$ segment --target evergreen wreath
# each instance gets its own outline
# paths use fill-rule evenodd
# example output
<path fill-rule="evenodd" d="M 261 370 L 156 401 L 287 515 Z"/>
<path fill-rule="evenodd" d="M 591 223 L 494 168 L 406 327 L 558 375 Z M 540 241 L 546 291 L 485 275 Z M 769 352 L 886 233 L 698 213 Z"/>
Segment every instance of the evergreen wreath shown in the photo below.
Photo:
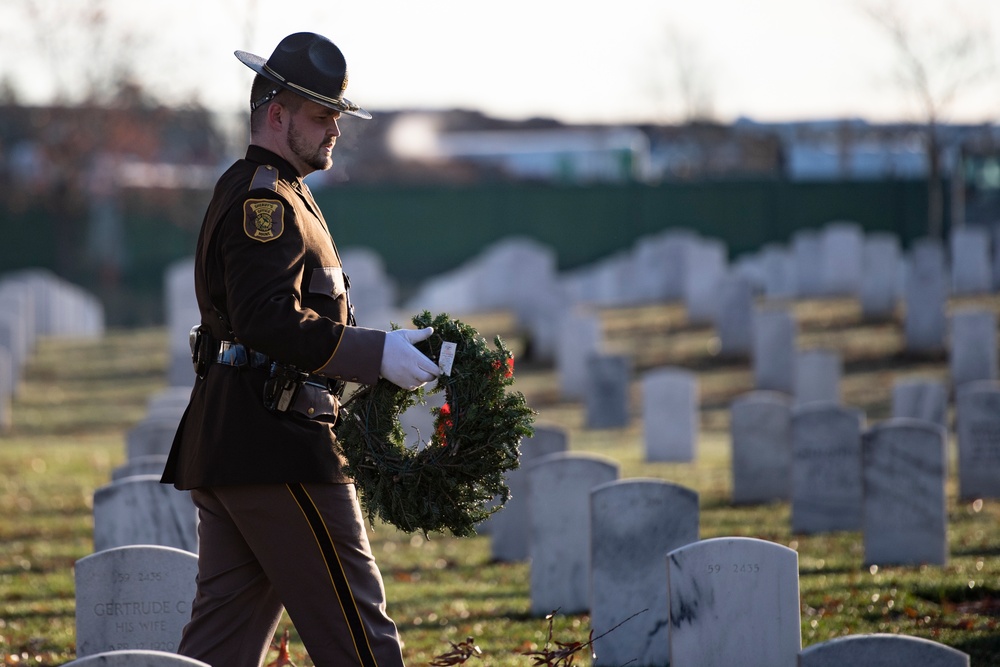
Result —
<path fill-rule="evenodd" d="M 417 328 L 435 327 L 431 337 L 416 346 L 429 357 L 438 362 L 443 342 L 457 343 L 451 375 L 441 375 L 432 389 L 404 390 L 383 379 L 356 390 L 342 406 L 335 434 L 348 463 L 347 471 L 354 479 L 369 522 L 378 518 L 407 532 L 442 532 L 446 529 L 456 536 L 475 535 L 475 526 L 504 505 L 511 495 L 503 474 L 519 466 L 519 442 L 532 433 L 533 414 L 521 393 L 506 390 L 513 382 L 513 356 L 498 335 L 492 350 L 474 328 L 443 313 L 433 317 L 427 310 L 412 319 Z M 433 434 L 417 448 L 408 447 L 399 417 L 408 407 L 425 402 L 424 395 L 445 392 L 445 404 L 431 410 L 435 415 Z"/>

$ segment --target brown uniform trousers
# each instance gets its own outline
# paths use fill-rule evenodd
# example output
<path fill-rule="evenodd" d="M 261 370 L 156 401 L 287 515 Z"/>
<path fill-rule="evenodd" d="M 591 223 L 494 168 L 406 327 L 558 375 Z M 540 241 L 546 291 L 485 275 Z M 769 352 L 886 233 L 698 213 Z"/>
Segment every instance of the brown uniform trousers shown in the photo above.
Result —
<path fill-rule="evenodd" d="M 403 664 L 396 627 L 385 611 L 385 597 L 381 576 L 372 556 L 353 484 L 293 483 L 282 485 L 241 485 L 192 490 L 192 495 L 201 516 L 198 591 L 178 652 L 217 667 L 244 667 L 263 664 L 284 604 L 315 665 L 322 667 L 399 667 Z"/>

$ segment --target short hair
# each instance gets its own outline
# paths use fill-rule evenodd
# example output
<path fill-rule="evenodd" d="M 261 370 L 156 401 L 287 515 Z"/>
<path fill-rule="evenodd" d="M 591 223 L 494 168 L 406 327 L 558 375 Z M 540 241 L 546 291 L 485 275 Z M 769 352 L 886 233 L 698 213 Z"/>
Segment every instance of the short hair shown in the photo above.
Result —
<path fill-rule="evenodd" d="M 271 103 L 278 102 L 294 113 L 300 108 L 305 98 L 285 88 L 257 73 L 252 84 L 250 94 L 250 105 L 258 105 L 251 109 L 251 130 L 258 129 L 265 115 L 264 111 L 268 108 Z"/>

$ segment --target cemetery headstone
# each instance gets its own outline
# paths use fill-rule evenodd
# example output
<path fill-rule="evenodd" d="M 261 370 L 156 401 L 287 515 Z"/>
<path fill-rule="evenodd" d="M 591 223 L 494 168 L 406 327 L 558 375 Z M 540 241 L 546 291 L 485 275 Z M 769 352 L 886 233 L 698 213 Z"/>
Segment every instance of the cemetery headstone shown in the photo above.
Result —
<path fill-rule="evenodd" d="M 991 233 L 987 227 L 975 225 L 954 226 L 950 232 L 951 268 L 951 284 L 952 292 L 957 295 L 987 294 L 992 290 Z"/>
<path fill-rule="evenodd" d="M 121 478 L 94 491 L 93 511 L 94 527 L 94 551 L 101 551 L 123 546 L 142 544 L 174 547 L 196 553 L 198 549 L 197 522 L 197 512 L 189 492 L 177 490 L 171 486 L 160 483 L 160 474 Z"/>
<path fill-rule="evenodd" d="M 793 532 L 806 534 L 839 531 L 859 531 L 862 527 L 862 475 L 861 436 L 864 418 L 863 413 L 855 408 L 831 404 L 813 403 L 792 409 L 792 483 L 791 520 Z"/>
<path fill-rule="evenodd" d="M 190 352 L 189 335 L 191 328 L 201 323 L 201 316 L 195 294 L 194 277 L 194 258 L 185 258 L 168 265 L 164 275 L 164 294 L 165 317 L 169 341 L 169 363 L 167 371 L 167 381 L 169 385 L 191 387 L 195 378 Z"/>
<path fill-rule="evenodd" d="M 10 359 L 10 363 L 0 382 L 6 381 L 12 395 L 16 395 L 28 356 L 23 339 L 25 335 L 25 323 L 16 320 L 17 315 L 0 310 L 0 348 L 6 349 Z M 0 308 L 3 308 L 3 301 L 0 301 Z"/>
<path fill-rule="evenodd" d="M 730 409 L 730 426 L 732 449 L 732 501 L 739 504 L 790 500 L 792 447 L 791 442 L 791 420 L 792 400 L 781 392 L 753 391 L 734 399 Z"/>
<path fill-rule="evenodd" d="M 892 319 L 898 304 L 900 292 L 899 279 L 902 261 L 900 244 L 897 235 L 877 232 L 867 235 L 864 240 L 863 271 L 860 289 L 862 316 L 866 321 L 883 321 Z"/>
<path fill-rule="evenodd" d="M 840 637 L 811 645 L 800 652 L 798 667 L 841 667 L 848 665 L 873 667 L 970 667 L 970 655 L 951 647 L 923 638 L 896 634 L 876 633 Z"/>
<path fill-rule="evenodd" d="M 790 310 L 784 307 L 758 307 L 755 311 L 753 323 L 752 366 L 755 389 L 779 391 L 792 395 L 794 392 L 797 325 L 793 315 Z"/>
<path fill-rule="evenodd" d="M 631 364 L 629 356 L 613 354 L 593 354 L 589 357 L 586 393 L 584 399 L 586 428 L 597 429 L 618 428 L 627 426 L 629 421 L 629 387 L 631 375 Z"/>
<path fill-rule="evenodd" d="M 399 419 L 407 446 L 411 448 L 422 449 L 430 440 L 434 433 L 434 423 L 436 416 L 432 411 L 435 407 L 439 409 L 445 404 L 446 396 L 444 392 L 425 394 L 423 403 L 416 403 L 401 413 Z M 424 387 L 428 390 L 434 385 L 433 381 Z"/>
<path fill-rule="evenodd" d="M 727 265 L 727 249 L 721 241 L 714 239 L 698 239 L 688 250 L 684 281 L 684 300 L 688 322 L 692 324 L 714 324 L 718 315 L 720 306 L 719 293 L 719 285 L 726 273 Z"/>
<path fill-rule="evenodd" d="M 956 406 L 956 436 L 958 451 L 958 475 L 959 497 L 963 499 L 988 498 L 1000 498 L 1000 383 L 993 381 L 978 381 L 964 384 L 957 389 Z"/>
<path fill-rule="evenodd" d="M 554 279 L 550 283 L 541 285 L 536 288 L 535 297 L 523 312 L 524 321 L 523 323 L 528 335 L 524 357 L 533 360 L 552 364 L 556 360 L 560 325 L 566 312 L 573 307 L 561 283 Z"/>
<path fill-rule="evenodd" d="M 169 547 L 142 545 L 102 550 L 78 560 L 75 565 L 76 629 L 77 656 L 83 657 L 108 651 L 141 649 L 176 652 L 183 628 L 189 619 L 196 588 L 197 558 L 194 554 Z"/>
<path fill-rule="evenodd" d="M 925 238 L 914 242 L 906 261 L 904 296 L 905 305 L 904 326 L 905 347 L 907 351 L 924 353 L 944 350 L 947 324 L 945 308 L 948 296 L 948 286 L 944 250 L 939 241 Z"/>
<path fill-rule="evenodd" d="M 188 657 L 162 651 L 140 650 L 123 650 L 98 653 L 65 663 L 65 667 L 209 667 L 207 663 Z"/>
<path fill-rule="evenodd" d="M 529 557 L 529 541 L 528 523 L 531 509 L 528 502 L 528 481 L 527 474 L 534 462 L 546 456 L 568 451 L 568 438 L 565 430 L 558 427 L 536 424 L 532 436 L 521 441 L 520 467 L 505 473 L 505 479 L 511 496 L 502 509 L 488 518 L 492 557 L 499 561 L 522 561 Z"/>
<path fill-rule="evenodd" d="M 720 298 L 721 304 L 716 327 L 720 345 L 719 352 L 721 356 L 739 358 L 748 357 L 752 348 L 753 318 L 755 298 L 752 285 L 748 279 L 733 274 L 723 279 L 720 286 Z"/>
<path fill-rule="evenodd" d="M 667 367 L 646 372 L 641 379 L 643 432 L 646 462 L 689 462 L 694 460 L 700 431 L 699 394 L 697 375 L 683 368 Z"/>
<path fill-rule="evenodd" d="M 530 582 L 530 608 L 532 615 L 541 617 L 558 609 L 563 613 L 581 613 L 589 610 L 590 544 L 590 514 L 589 495 L 593 488 L 619 478 L 619 465 L 610 459 L 600 456 L 567 452 L 547 456 L 534 463 L 528 471 L 529 534 Z"/>
<path fill-rule="evenodd" d="M 994 311 L 981 308 L 958 308 L 950 316 L 951 327 L 949 343 L 949 364 L 953 387 L 958 387 L 968 382 L 980 380 L 997 380 L 998 376 L 997 316 Z"/>
<path fill-rule="evenodd" d="M 915 420 L 898 419 L 881 422 L 863 435 L 863 539 L 866 564 L 891 565 L 945 565 L 948 557 L 946 499 L 947 445 L 945 429 L 941 425 Z"/>
<path fill-rule="evenodd" d="M 813 402 L 831 402 L 836 403 L 840 401 L 840 384 L 843 372 L 841 355 L 838 351 L 829 349 L 811 349 L 796 351 L 794 374 L 794 396 L 796 405 L 802 405 Z"/>
<path fill-rule="evenodd" d="M 140 457 L 154 455 L 168 455 L 180 420 L 180 415 L 168 415 L 154 418 L 145 418 L 129 429 L 126 433 L 126 455 L 129 460 Z"/>
<path fill-rule="evenodd" d="M 688 260 L 688 252 L 698 239 L 697 234 L 691 230 L 679 228 L 668 228 L 662 232 L 644 238 L 641 249 L 636 254 L 637 275 L 650 275 L 648 282 L 644 281 L 643 294 L 648 295 L 650 301 L 657 302 L 679 301 L 683 298 L 686 267 Z"/>
<path fill-rule="evenodd" d="M 790 299 L 795 297 L 797 292 L 797 280 L 794 257 L 789 250 L 779 244 L 766 244 L 761 250 L 761 261 L 763 270 L 764 282 L 763 292 L 766 299 Z"/>
<path fill-rule="evenodd" d="M 924 420 L 947 427 L 947 414 L 948 394 L 946 386 L 943 382 L 929 378 L 912 378 L 910 379 L 898 379 L 893 383 L 891 414 L 893 418 L 908 418 Z"/>
<path fill-rule="evenodd" d="M 725 667 L 738 664 L 744 667 L 793 667 L 801 647 L 801 628 L 797 553 L 787 547 L 760 539 L 741 537 L 720 537 L 694 543 L 671 551 L 667 556 L 670 617 L 669 629 L 670 666 Z"/>
<path fill-rule="evenodd" d="M 860 292 L 860 283 L 863 270 L 863 254 L 864 234 L 862 228 L 856 223 L 848 221 L 834 221 L 824 225 L 820 233 L 822 256 L 823 294 L 829 296 L 857 296 Z"/>
<path fill-rule="evenodd" d="M 398 316 L 396 308 L 397 292 L 396 284 L 386 271 L 384 262 L 377 252 L 369 248 L 356 246 L 342 249 L 341 254 L 342 265 L 351 282 L 350 293 L 351 300 L 359 326 L 374 328 L 388 329 L 393 321 L 402 324 L 408 324 L 407 320 Z"/>
<path fill-rule="evenodd" d="M 591 516 L 591 625 L 595 638 L 596 665 L 624 665 L 632 661 L 642 665 L 665 664 L 668 660 L 668 616 L 667 582 L 663 562 L 666 553 L 698 540 L 699 518 L 698 495 L 692 490 L 660 480 L 630 479 L 611 482 L 594 488 L 590 494 Z"/>
<path fill-rule="evenodd" d="M 147 456 L 142 456 L 131 459 L 113 469 L 111 477 L 112 481 L 119 480 L 128 477 L 132 477 L 142 475 L 161 475 L 164 469 L 168 457 L 165 455 L 151 455 Z"/>
<path fill-rule="evenodd" d="M 164 419 L 173 419 L 178 424 L 190 400 L 191 388 L 184 386 L 170 386 L 151 396 L 147 403 L 147 413 L 145 419 L 151 420 Z"/>
<path fill-rule="evenodd" d="M 804 298 L 813 298 L 824 294 L 823 257 L 822 245 L 819 231 L 814 229 L 799 229 L 792 235 L 792 251 L 795 269 L 797 296 Z"/>
<path fill-rule="evenodd" d="M 591 354 L 600 351 L 602 336 L 601 322 L 597 315 L 589 311 L 575 310 L 566 314 L 559 326 L 559 341 L 556 348 L 556 367 L 561 395 L 569 399 L 582 399 L 587 380 L 587 362 Z"/>

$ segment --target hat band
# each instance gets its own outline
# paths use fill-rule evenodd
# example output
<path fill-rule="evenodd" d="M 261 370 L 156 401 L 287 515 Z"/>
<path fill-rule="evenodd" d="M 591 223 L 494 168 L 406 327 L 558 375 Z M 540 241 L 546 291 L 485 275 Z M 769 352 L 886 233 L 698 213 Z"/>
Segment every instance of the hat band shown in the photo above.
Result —
<path fill-rule="evenodd" d="M 352 111 L 361 109 L 358 105 L 347 102 L 342 98 L 333 98 L 323 95 L 287 80 L 287 79 L 276 72 L 265 63 L 263 67 L 269 73 L 276 77 L 285 85 L 290 88 L 293 88 L 315 98 L 334 104 L 341 106 Z"/>

